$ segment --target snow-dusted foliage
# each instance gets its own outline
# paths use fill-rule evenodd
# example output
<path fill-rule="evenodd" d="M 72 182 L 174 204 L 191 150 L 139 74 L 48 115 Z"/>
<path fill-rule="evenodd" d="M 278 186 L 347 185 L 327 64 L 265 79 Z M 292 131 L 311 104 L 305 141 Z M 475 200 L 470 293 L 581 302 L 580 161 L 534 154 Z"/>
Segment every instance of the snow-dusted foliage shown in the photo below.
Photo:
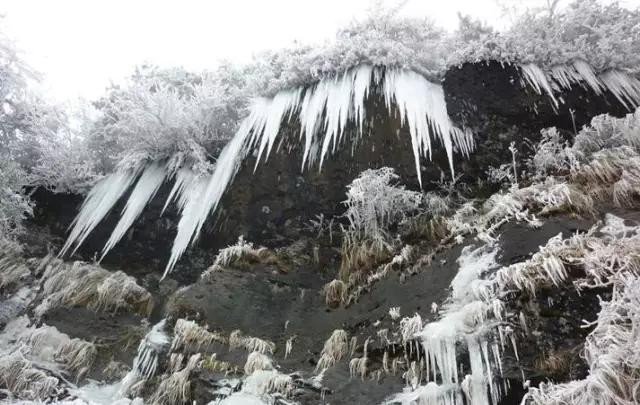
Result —
<path fill-rule="evenodd" d="M 15 240 L 16 236 L 23 232 L 22 222 L 27 216 L 32 214 L 32 205 L 28 198 L 23 192 L 26 174 L 16 162 L 0 158 L 0 240 L 8 241 Z"/>
<path fill-rule="evenodd" d="M 555 128 L 545 131 L 542 142 L 530 164 L 534 179 L 540 179 L 552 174 L 568 183 L 568 187 L 581 195 L 582 205 L 594 205 L 586 200 L 601 201 L 613 201 L 616 205 L 626 207 L 636 205 L 639 197 L 637 190 L 640 183 L 640 112 L 636 112 L 623 118 L 615 118 L 605 115 L 595 117 L 590 125 L 582 129 L 576 136 L 572 147 L 561 141 Z M 576 196 L 570 198 L 572 202 L 579 202 Z"/>
<path fill-rule="evenodd" d="M 238 70 L 225 64 L 216 71 L 193 75 L 180 69 L 160 69 L 152 67 L 140 67 L 125 86 L 111 88 L 97 104 L 102 115 L 88 131 L 88 136 L 94 148 L 109 148 L 108 158 L 116 165 L 122 168 L 136 167 L 143 161 L 156 161 L 168 158 L 179 159 L 197 172 L 207 172 L 211 171 L 210 154 L 215 154 L 233 134 L 247 104 L 247 97 L 244 93 L 244 82 Z"/>
<path fill-rule="evenodd" d="M 552 7 L 546 10 L 535 9 L 526 11 L 518 17 L 512 26 L 503 32 L 498 32 L 468 19 L 462 19 L 460 27 L 453 40 L 456 45 L 452 50 L 448 61 L 449 65 L 490 60 L 496 60 L 500 62 L 518 64 L 524 81 L 540 94 L 547 94 L 556 108 L 563 101 L 555 96 L 556 91 L 582 85 L 600 95 L 607 89 L 625 106 L 631 110 L 640 105 L 640 82 L 635 77 L 640 65 L 638 54 L 640 43 L 637 26 L 640 19 L 640 11 L 627 9 L 614 2 L 606 5 L 596 0 L 579 0 L 561 8 Z"/>
<path fill-rule="evenodd" d="M 445 32 L 428 19 L 402 17 L 399 13 L 402 6 L 387 8 L 379 1 L 373 4 L 368 14 L 361 20 L 352 22 L 338 32 L 333 40 L 313 46 L 300 46 L 276 52 L 267 52 L 259 55 L 248 69 L 251 87 L 259 94 L 272 95 L 284 89 L 293 88 L 310 84 L 326 78 L 341 74 L 356 66 L 363 64 L 413 70 L 432 79 L 438 79 L 445 68 L 447 37 Z"/>
<path fill-rule="evenodd" d="M 623 7 L 615 2 L 606 3 L 595 0 L 573 1 L 565 7 L 554 10 L 528 10 L 517 18 L 513 25 L 503 32 L 494 31 L 478 24 L 464 23 L 459 33 L 458 45 L 449 63 L 475 61 L 494 60 L 525 65 L 532 63 L 548 68 L 558 65 L 569 65 L 578 60 L 584 60 L 594 69 L 600 72 L 610 69 L 616 69 L 637 71 L 640 61 L 637 51 L 640 46 L 640 40 L 638 36 L 638 21 L 640 21 L 640 12 Z"/>

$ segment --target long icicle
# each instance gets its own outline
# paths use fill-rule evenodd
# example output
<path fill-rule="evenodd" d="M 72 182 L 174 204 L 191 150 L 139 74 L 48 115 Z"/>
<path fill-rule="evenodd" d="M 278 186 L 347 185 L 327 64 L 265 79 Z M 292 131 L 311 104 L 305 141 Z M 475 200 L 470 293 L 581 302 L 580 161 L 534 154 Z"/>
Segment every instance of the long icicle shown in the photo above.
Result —
<path fill-rule="evenodd" d="M 138 180 L 127 202 L 120 219 L 103 249 L 100 260 L 101 261 L 110 250 L 117 244 L 139 216 L 149 201 L 153 198 L 164 181 L 167 173 L 167 169 L 166 165 L 154 162 L 146 168 Z"/>
<path fill-rule="evenodd" d="M 122 171 L 116 171 L 100 181 L 97 185 L 92 188 L 85 200 L 79 213 L 71 224 L 72 230 L 59 254 L 60 257 L 63 256 L 75 245 L 72 254 L 75 253 L 87 237 L 109 212 L 121 197 L 131 185 L 137 176 L 138 170 L 124 170 Z"/>

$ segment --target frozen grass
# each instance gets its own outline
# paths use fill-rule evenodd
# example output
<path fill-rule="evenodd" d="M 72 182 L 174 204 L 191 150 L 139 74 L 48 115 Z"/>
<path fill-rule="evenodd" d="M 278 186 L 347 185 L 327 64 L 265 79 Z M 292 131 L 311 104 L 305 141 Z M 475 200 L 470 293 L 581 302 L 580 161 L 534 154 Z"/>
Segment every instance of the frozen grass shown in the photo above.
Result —
<path fill-rule="evenodd" d="M 266 355 L 256 351 L 249 353 L 246 362 L 244 366 L 244 371 L 246 375 L 251 375 L 254 371 L 259 370 L 273 370 L 274 368 L 271 359 Z"/>
<path fill-rule="evenodd" d="M 277 259 L 273 253 L 265 247 L 255 248 L 253 243 L 245 241 L 241 235 L 236 244 L 232 245 L 220 250 L 216 258 L 212 267 L 219 266 L 224 267 L 229 266 L 242 261 L 250 263 L 276 263 Z"/>
<path fill-rule="evenodd" d="M 26 261 L 22 256 L 18 245 L 12 242 L 4 241 L 0 240 L 0 291 L 5 291 L 16 286 L 31 275 L 31 271 L 27 265 Z"/>
<path fill-rule="evenodd" d="M 44 299 L 35 309 L 35 313 L 41 316 L 53 309 L 63 307 L 83 306 L 98 312 L 106 312 L 131 311 L 146 317 L 150 312 L 153 304 L 151 294 L 137 284 L 134 278 L 120 271 L 112 273 L 96 265 L 80 262 L 69 264 L 56 259 L 49 262 L 42 277 L 42 292 Z"/>
<path fill-rule="evenodd" d="M 218 333 L 208 331 L 205 327 L 199 326 L 196 322 L 183 319 L 178 319 L 174 327 L 174 336 L 171 345 L 170 351 L 193 352 L 199 352 L 208 348 L 213 342 L 222 343 L 227 343 L 227 339 Z"/>
<path fill-rule="evenodd" d="M 191 384 L 189 379 L 193 370 L 199 365 L 201 358 L 201 354 L 194 354 L 189 359 L 186 366 L 182 369 L 171 374 L 162 380 L 150 400 L 152 404 L 165 405 L 186 404 L 191 402 Z"/>
<path fill-rule="evenodd" d="M 0 356 L 0 380 L 3 386 L 17 399 L 21 399 L 38 401 L 55 395 L 58 391 L 60 382 L 58 378 L 51 376 L 35 366 L 31 361 L 27 360 L 19 350 L 9 354 Z"/>
<path fill-rule="evenodd" d="M 333 280 L 327 284 L 323 287 L 323 291 L 325 296 L 325 302 L 327 306 L 332 307 L 336 307 L 340 305 L 344 300 L 346 296 L 347 289 L 347 285 L 341 280 Z"/>
<path fill-rule="evenodd" d="M 333 331 L 331 335 L 325 343 L 318 362 L 316 366 L 316 370 L 323 370 L 333 366 L 348 354 L 349 348 L 348 336 L 347 332 L 341 329 L 338 329 Z"/>
<path fill-rule="evenodd" d="M 234 330 L 230 335 L 229 340 L 229 344 L 230 350 L 240 348 L 247 350 L 249 352 L 259 352 L 263 354 L 273 354 L 276 348 L 275 343 L 255 337 L 248 336 L 244 336 L 240 330 Z"/>
<path fill-rule="evenodd" d="M 97 347 L 92 343 L 76 338 L 69 341 L 59 348 L 55 356 L 58 361 L 64 364 L 67 369 L 76 375 L 79 381 L 88 372 L 95 361 L 98 353 Z"/>

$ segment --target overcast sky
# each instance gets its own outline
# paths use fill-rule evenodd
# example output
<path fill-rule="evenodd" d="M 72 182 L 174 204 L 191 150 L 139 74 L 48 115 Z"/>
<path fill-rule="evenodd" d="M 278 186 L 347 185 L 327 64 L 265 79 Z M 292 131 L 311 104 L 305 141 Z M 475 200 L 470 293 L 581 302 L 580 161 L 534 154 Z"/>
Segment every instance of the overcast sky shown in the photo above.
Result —
<path fill-rule="evenodd" d="M 1 27 L 16 43 L 26 61 L 43 75 L 42 89 L 55 99 L 62 100 L 79 97 L 94 98 L 112 81 L 118 82 L 131 73 L 135 65 L 148 62 L 164 66 L 181 66 L 195 70 L 215 67 L 218 61 L 225 59 L 242 63 L 248 61 L 254 52 L 286 46 L 297 40 L 305 43 L 321 41 L 331 37 L 339 27 L 364 14 L 372 0 L 54 0 L 0 0 L 0 14 L 5 16 Z M 445 28 L 452 29 L 457 25 L 457 12 L 469 14 L 493 25 L 505 25 L 496 0 L 409 0 L 402 13 L 417 16 L 430 16 Z M 640 0 L 625 0 L 625 5 L 639 5 Z M 388 0 L 394 5 L 398 1 Z M 507 3 L 514 0 L 502 0 Z"/>

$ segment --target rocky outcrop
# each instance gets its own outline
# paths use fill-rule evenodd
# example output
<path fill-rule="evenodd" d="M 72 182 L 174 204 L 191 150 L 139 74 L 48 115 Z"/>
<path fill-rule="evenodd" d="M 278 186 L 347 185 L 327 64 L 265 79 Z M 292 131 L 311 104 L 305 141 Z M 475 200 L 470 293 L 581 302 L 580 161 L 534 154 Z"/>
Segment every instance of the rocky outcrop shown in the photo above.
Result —
<path fill-rule="evenodd" d="M 280 373 L 292 375 L 293 399 L 308 404 L 327 402 L 333 404 L 378 403 L 407 385 L 402 376 L 414 361 L 419 363 L 424 356 L 419 345 L 399 336 L 400 321 L 389 310 L 398 306 L 402 316 L 420 315 L 422 323 L 432 320 L 447 297 L 462 249 L 472 242 L 439 244 L 421 234 L 407 239 L 416 247 L 410 262 L 402 264 L 377 263 L 390 266 L 384 277 L 364 286 L 351 300 L 328 306 L 322 289 L 337 276 L 340 265 L 339 226 L 346 186 L 365 169 L 392 166 L 409 189 L 419 189 L 408 132 L 397 117 L 390 120 L 380 96 L 374 93 L 368 101 L 372 115 L 370 136 L 358 137 L 353 127 L 344 137 L 345 144 L 326 161 L 321 173 L 314 169 L 302 173 L 297 127 L 287 126 L 288 136 L 275 153 L 254 172 L 255 159 L 247 159 L 223 199 L 219 211 L 211 218 L 197 244 L 185 254 L 167 280 L 159 281 L 178 225 L 175 211 L 159 215 L 171 186 L 165 184 L 119 245 L 102 261 L 103 268 L 123 271 L 151 293 L 155 306 L 148 319 L 151 325 L 167 317 L 169 332 L 179 319 L 189 319 L 227 338 L 236 332 L 275 343 L 272 359 Z M 496 187 L 479 183 L 488 168 L 511 161 L 510 142 L 516 142 L 520 164 L 529 156 L 542 128 L 557 126 L 568 138 L 595 115 L 605 112 L 618 116 L 627 112 L 608 94 L 598 96 L 580 86 L 561 95 L 564 103 L 555 111 L 549 99 L 521 85 L 516 67 L 494 62 L 464 65 L 448 71 L 443 83 L 450 115 L 457 124 L 475 132 L 476 150 L 468 160 L 456 154 L 456 168 L 473 197 L 487 197 Z M 518 403 L 522 395 L 522 370 L 534 382 L 550 377 L 560 380 L 583 376 L 585 364 L 574 359 L 588 331 L 579 327 L 581 318 L 593 320 L 599 308 L 595 291 L 578 296 L 575 292 L 551 290 L 535 296 L 515 299 L 513 305 L 527 315 L 529 332 L 519 344 L 519 361 L 507 350 L 504 377 L 512 383 L 501 403 Z M 113 351 L 100 356 L 91 377 L 109 379 L 103 370 L 111 360 L 131 366 L 137 343 L 149 326 L 140 326 L 143 318 L 132 313 L 97 313 L 81 305 L 53 310 L 40 320 L 71 336 L 111 345 Z M 82 198 L 36 190 L 33 196 L 37 206 L 26 241 L 31 256 L 44 256 L 49 250 L 58 251 Z M 191 372 L 191 398 L 201 404 L 216 399 L 220 391 L 240 389 L 239 381 L 248 352 L 215 343 L 200 350 L 210 365 Z M 512 222 L 501 228 L 499 264 L 506 265 L 526 260 L 552 236 L 588 229 L 599 217 L 584 219 L 563 215 L 546 220 L 537 230 Z M 271 252 L 270 261 L 256 258 L 210 269 L 220 248 L 233 244 L 240 235 Z M 312 382 L 324 344 L 335 329 L 345 330 L 354 343 L 347 354 L 325 372 L 321 382 Z M 118 219 L 121 205 L 105 218 L 76 255 L 90 262 L 102 248 Z M 434 152 L 434 162 L 422 162 L 423 190 L 434 190 L 442 175 L 449 177 L 447 159 Z M 310 226 L 318 215 L 333 221 L 333 229 Z M 554 353 L 570 365 L 554 369 L 547 360 Z M 114 346 L 127 336 L 132 340 L 119 352 Z M 16 292 L 4 291 L 4 303 Z M 357 373 L 360 364 L 366 364 L 364 376 Z M 149 397 L 158 379 L 149 382 Z M 168 370 L 168 356 L 159 372 Z"/>

